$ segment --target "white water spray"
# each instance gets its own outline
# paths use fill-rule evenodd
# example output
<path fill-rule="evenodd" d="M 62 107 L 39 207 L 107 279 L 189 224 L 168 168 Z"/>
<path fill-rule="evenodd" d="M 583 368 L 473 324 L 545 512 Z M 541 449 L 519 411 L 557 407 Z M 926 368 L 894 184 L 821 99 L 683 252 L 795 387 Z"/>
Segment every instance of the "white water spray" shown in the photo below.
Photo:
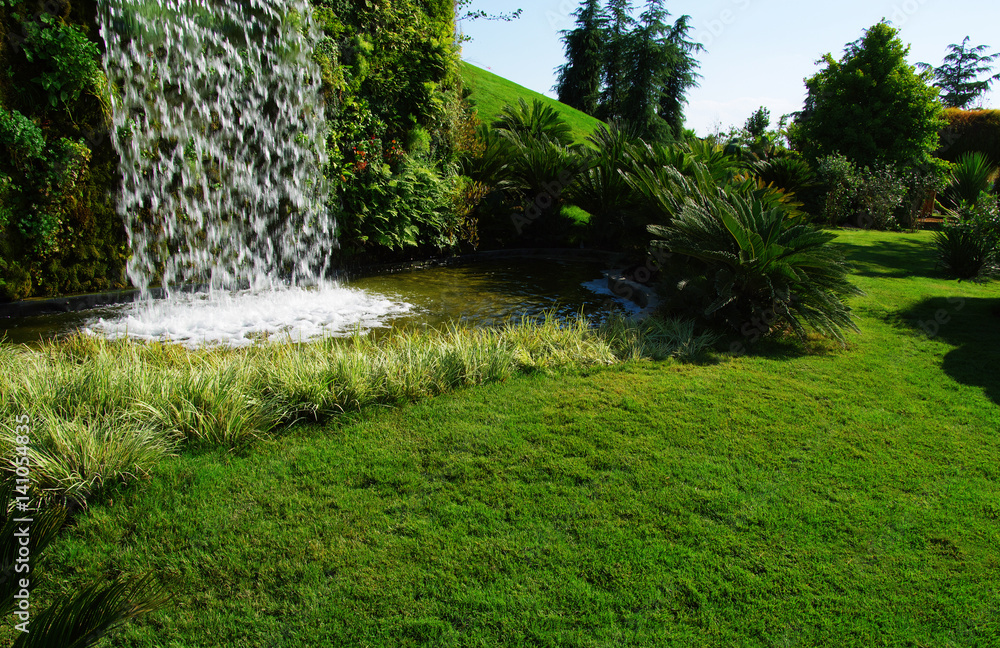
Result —
<path fill-rule="evenodd" d="M 120 155 L 123 184 L 118 206 L 127 228 L 132 254 L 127 270 L 130 280 L 148 297 L 150 287 L 158 284 L 167 290 L 180 284 L 209 285 L 208 296 L 174 295 L 164 302 L 140 301 L 116 320 L 91 322 L 89 331 L 108 336 L 174 340 L 193 346 L 204 343 L 242 345 L 280 332 L 301 340 L 376 325 L 388 316 L 408 310 L 409 306 L 325 282 L 331 250 L 337 246 L 335 220 L 327 207 L 327 188 L 323 180 L 325 124 L 319 71 L 310 54 L 317 37 L 308 0 L 101 0 L 98 16 L 106 47 L 105 68 L 113 88 L 113 143 Z"/>
<path fill-rule="evenodd" d="M 325 128 L 319 71 L 311 58 L 311 45 L 316 39 L 308 1 L 296 0 L 109 0 L 102 3 L 101 32 L 106 44 L 105 69 L 114 88 L 112 141 L 122 158 L 123 190 L 118 204 L 129 233 L 132 256 L 127 268 L 130 280 L 143 291 L 156 282 L 167 288 L 178 283 L 206 283 L 214 288 L 263 287 L 283 283 L 315 282 L 325 271 L 330 250 L 336 246 L 334 218 L 328 213 L 322 173 Z"/>

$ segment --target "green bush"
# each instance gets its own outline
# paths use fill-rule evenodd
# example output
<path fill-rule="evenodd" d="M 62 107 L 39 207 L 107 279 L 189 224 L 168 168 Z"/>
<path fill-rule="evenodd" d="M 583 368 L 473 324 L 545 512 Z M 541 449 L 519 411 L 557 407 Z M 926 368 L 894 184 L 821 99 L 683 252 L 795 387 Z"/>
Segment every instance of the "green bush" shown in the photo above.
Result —
<path fill-rule="evenodd" d="M 956 206 L 963 204 L 974 205 L 982 194 L 990 192 L 1000 175 L 1000 168 L 991 162 L 985 153 L 978 151 L 970 151 L 959 156 L 952 168 L 948 192 Z"/>
<path fill-rule="evenodd" d="M 491 128 L 481 127 L 478 136 L 479 147 L 465 159 L 465 171 L 473 180 L 490 189 L 477 212 L 481 235 L 489 244 L 499 246 L 528 242 L 532 244 L 559 245 L 568 242 L 575 224 L 562 216 L 562 208 L 573 180 L 585 161 L 582 148 L 572 144 L 570 130 L 559 113 L 538 101 L 530 105 L 522 99 L 517 106 L 506 106 Z"/>
<path fill-rule="evenodd" d="M 568 191 L 569 200 L 590 214 L 589 225 L 589 238 L 596 246 L 623 249 L 628 246 L 626 230 L 638 230 L 637 245 L 645 245 L 644 230 L 646 223 L 634 224 L 636 216 L 636 198 L 634 190 L 627 180 L 626 174 L 636 154 L 635 147 L 643 145 L 631 129 L 613 124 L 609 127 L 602 125 L 587 139 L 593 146 L 585 150 L 585 165 L 575 178 Z"/>
<path fill-rule="evenodd" d="M 807 212 L 814 215 L 819 215 L 821 209 L 819 202 L 822 187 L 816 173 L 808 162 L 800 157 L 787 155 L 780 157 L 771 157 L 751 164 L 750 169 L 755 176 L 765 183 L 791 194 L 803 203 Z"/>
<path fill-rule="evenodd" d="M 545 137 L 563 146 L 570 146 L 573 142 L 572 131 L 570 127 L 564 120 L 558 111 L 536 99 L 529 105 L 522 97 L 516 106 L 508 105 L 503 108 L 500 115 L 492 125 L 494 129 L 515 133 L 524 137 L 540 138 Z"/>
<path fill-rule="evenodd" d="M 342 237 L 362 249 L 374 247 L 395 250 L 424 246 L 440 251 L 458 243 L 449 236 L 454 217 L 452 199 L 454 175 L 446 175 L 431 162 L 405 156 L 396 162 L 396 170 L 377 155 L 365 155 L 363 150 L 357 153 L 353 182 L 342 187 L 341 200 L 342 213 L 338 221 Z"/>
<path fill-rule="evenodd" d="M 726 192 L 696 198 L 689 197 L 678 214 L 667 225 L 650 225 L 649 230 L 656 237 L 651 246 L 662 256 L 673 255 L 672 272 L 665 273 L 664 286 L 673 315 L 695 316 L 713 325 L 722 326 L 754 339 L 785 326 L 804 338 L 809 327 L 822 335 L 844 343 L 847 330 L 857 330 L 844 297 L 862 293 L 849 282 L 843 258 L 830 244 L 834 235 L 791 220 L 788 209 Z"/>
<path fill-rule="evenodd" d="M 635 153 L 625 177 L 635 192 L 634 199 L 644 233 L 647 225 L 666 223 L 679 214 L 689 200 L 706 203 L 719 195 L 733 194 L 771 207 L 780 207 L 788 211 L 789 217 L 800 220 L 807 216 L 798 209 L 801 205 L 783 191 L 770 187 L 746 173 L 736 158 L 724 152 L 720 146 L 695 142 L 681 144 L 641 146 L 633 149 Z M 644 246 L 648 239 L 647 233 L 643 238 Z"/>
<path fill-rule="evenodd" d="M 823 220 L 831 226 L 844 225 L 883 230 L 914 229 L 917 225 L 917 219 L 927 199 L 945 185 L 939 165 L 933 164 L 918 168 L 907 168 L 889 164 L 878 164 L 859 168 L 843 155 L 834 154 L 818 160 L 817 168 L 825 186 L 822 213 Z"/>
<path fill-rule="evenodd" d="M 983 194 L 973 203 L 964 203 L 956 210 L 949 212 L 949 220 L 935 236 L 935 245 L 939 265 L 950 275 L 959 279 L 985 279 L 998 273 L 1000 261 L 1000 199 L 990 194 Z"/>

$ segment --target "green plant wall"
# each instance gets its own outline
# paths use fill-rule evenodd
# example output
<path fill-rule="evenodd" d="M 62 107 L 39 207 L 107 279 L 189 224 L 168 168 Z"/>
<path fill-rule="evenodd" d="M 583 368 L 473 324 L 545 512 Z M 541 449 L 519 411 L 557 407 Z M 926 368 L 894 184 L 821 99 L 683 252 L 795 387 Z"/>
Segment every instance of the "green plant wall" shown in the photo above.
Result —
<path fill-rule="evenodd" d="M 334 189 L 331 198 L 337 211 L 342 263 L 369 262 L 442 251 L 456 246 L 464 236 L 455 205 L 460 184 L 455 169 L 463 128 L 470 116 L 461 96 L 458 52 L 454 42 L 454 3 L 450 0 L 396 0 L 392 2 L 314 0 L 317 20 L 326 39 L 317 47 L 316 58 L 323 69 L 329 128 L 327 147 L 331 159 L 327 175 Z"/>
<path fill-rule="evenodd" d="M 112 190 L 118 185 L 118 160 L 107 136 L 110 106 L 109 88 L 100 64 L 100 42 L 92 16 L 97 14 L 94 2 L 73 3 L 66 1 L 44 3 L 4 0 L 0 2 L 0 29 L 3 46 L 0 55 L 0 299 L 6 300 L 124 287 L 125 233 L 115 209 Z"/>

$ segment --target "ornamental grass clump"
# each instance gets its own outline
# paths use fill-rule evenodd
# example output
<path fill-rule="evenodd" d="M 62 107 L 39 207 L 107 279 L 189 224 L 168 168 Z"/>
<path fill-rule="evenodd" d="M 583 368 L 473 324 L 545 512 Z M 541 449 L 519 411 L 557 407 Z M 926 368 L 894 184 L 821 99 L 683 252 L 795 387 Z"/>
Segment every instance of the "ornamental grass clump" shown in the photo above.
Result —
<path fill-rule="evenodd" d="M 466 328 L 455 324 L 439 330 L 404 330 L 381 336 L 356 334 L 346 338 L 328 338 L 311 343 L 271 342 L 243 349 L 211 348 L 188 350 L 179 345 L 121 340 L 111 341 L 80 334 L 61 340 L 50 341 L 35 349 L 24 346 L 0 345 L 0 415 L 6 423 L 0 424 L 0 472 L 14 473 L 15 416 L 28 415 L 32 428 L 31 459 L 33 485 L 40 493 L 84 502 L 106 485 L 143 477 L 160 461 L 186 447 L 239 447 L 299 421 L 320 421 L 372 405 L 395 405 L 440 394 L 464 386 L 504 381 L 519 374 L 578 366 L 608 365 L 624 360 L 689 356 L 709 345 L 709 338 L 695 335 L 691 326 L 668 322 L 659 324 L 613 321 L 595 329 L 583 317 L 567 323 L 550 316 L 539 322 L 510 323 L 496 328 Z"/>

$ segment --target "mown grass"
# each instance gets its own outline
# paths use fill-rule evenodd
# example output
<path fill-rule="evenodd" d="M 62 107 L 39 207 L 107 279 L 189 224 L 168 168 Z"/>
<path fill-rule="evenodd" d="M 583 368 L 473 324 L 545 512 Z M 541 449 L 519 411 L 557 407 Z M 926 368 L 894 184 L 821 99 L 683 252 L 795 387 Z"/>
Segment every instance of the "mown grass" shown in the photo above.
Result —
<path fill-rule="evenodd" d="M 478 112 L 479 118 L 488 125 L 499 116 L 505 105 L 516 106 L 520 98 L 524 98 L 529 104 L 536 99 L 557 110 L 570 128 L 575 142 L 583 144 L 588 136 L 593 133 L 602 122 L 578 110 L 466 62 L 462 62 L 461 67 L 463 82 L 472 91 L 471 98 Z"/>
<path fill-rule="evenodd" d="M 858 268 L 855 278 L 868 295 L 853 301 L 862 331 L 845 351 L 771 340 L 747 356 L 692 364 L 645 360 L 536 372 L 395 408 L 371 408 L 265 437 L 245 450 L 207 448 L 155 464 L 149 482 L 111 490 L 51 549 L 42 566 L 50 580 L 38 600 L 95 577 L 155 569 L 177 592 L 177 604 L 117 633 L 111 646 L 1000 646 L 1000 387 L 997 315 L 1000 287 L 946 281 L 934 271 L 929 236 L 844 232 L 838 239 Z M 941 322 L 931 337 L 928 317 Z"/>

